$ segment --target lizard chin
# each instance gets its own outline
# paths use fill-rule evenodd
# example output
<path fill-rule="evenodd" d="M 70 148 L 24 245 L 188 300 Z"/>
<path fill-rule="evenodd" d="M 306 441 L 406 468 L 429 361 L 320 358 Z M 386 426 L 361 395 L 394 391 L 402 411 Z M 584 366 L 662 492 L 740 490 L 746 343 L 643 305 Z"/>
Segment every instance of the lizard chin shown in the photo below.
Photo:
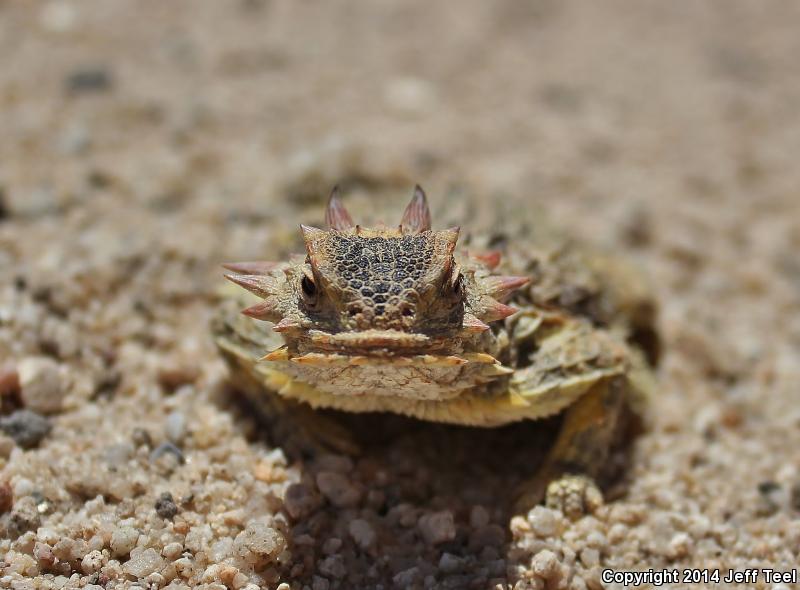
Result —
<path fill-rule="evenodd" d="M 333 333 L 312 330 L 287 340 L 287 344 L 268 354 L 261 359 L 299 382 L 312 386 L 322 395 L 396 397 L 423 400 L 446 400 L 508 374 L 512 371 L 502 365 L 497 358 L 485 352 L 467 351 L 458 338 L 438 337 L 389 329 Z"/>

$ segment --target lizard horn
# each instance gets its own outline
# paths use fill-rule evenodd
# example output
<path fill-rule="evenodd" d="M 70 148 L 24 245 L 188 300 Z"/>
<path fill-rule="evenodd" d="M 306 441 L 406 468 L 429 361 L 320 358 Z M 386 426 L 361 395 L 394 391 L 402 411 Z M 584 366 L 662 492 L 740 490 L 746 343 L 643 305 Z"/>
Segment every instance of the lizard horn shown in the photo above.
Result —
<path fill-rule="evenodd" d="M 400 224 L 403 229 L 407 230 L 411 233 L 417 233 L 429 230 L 431 229 L 431 216 L 425 193 L 419 185 L 416 184 L 413 196 L 404 213 Z"/>
<path fill-rule="evenodd" d="M 338 186 L 334 186 L 329 198 L 328 204 L 326 209 L 325 218 L 326 223 L 331 229 L 343 231 L 351 228 L 355 225 L 350 215 L 344 206 L 340 198 Z"/>

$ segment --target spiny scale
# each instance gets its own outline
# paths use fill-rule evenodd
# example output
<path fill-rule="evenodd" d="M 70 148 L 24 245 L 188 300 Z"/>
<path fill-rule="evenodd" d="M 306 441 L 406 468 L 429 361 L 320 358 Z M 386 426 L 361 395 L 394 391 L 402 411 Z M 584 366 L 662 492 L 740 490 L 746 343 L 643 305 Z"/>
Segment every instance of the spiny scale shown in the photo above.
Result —
<path fill-rule="evenodd" d="M 484 278 L 484 282 L 488 287 L 494 298 L 501 302 L 506 301 L 518 289 L 530 283 L 530 278 L 525 276 L 505 276 L 495 275 Z"/>
<path fill-rule="evenodd" d="M 506 318 L 516 313 L 517 309 L 492 299 L 484 307 L 481 314 L 481 318 L 483 321 L 490 322 L 498 321 Z"/>
<path fill-rule="evenodd" d="M 277 302 L 272 298 L 268 298 L 245 309 L 241 313 L 249 317 L 256 319 L 272 321 L 280 321 L 280 314 L 277 308 Z"/>
<path fill-rule="evenodd" d="M 235 262 L 222 264 L 223 267 L 236 273 L 247 275 L 266 275 L 282 263 L 278 262 L 264 261 L 254 261 L 250 262 Z"/>
<path fill-rule="evenodd" d="M 231 281 L 258 296 L 263 297 L 268 297 L 271 293 L 271 285 L 269 281 L 267 281 L 265 276 L 253 274 L 225 274 L 225 278 Z"/>

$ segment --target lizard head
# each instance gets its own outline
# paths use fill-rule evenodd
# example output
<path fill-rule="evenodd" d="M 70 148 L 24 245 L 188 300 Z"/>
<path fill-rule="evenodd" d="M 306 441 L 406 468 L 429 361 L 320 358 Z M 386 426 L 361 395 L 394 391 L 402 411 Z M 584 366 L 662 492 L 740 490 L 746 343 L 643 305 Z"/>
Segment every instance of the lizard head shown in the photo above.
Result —
<path fill-rule="evenodd" d="M 451 359 L 445 362 L 460 363 L 459 353 L 475 347 L 475 343 L 489 328 L 488 322 L 502 319 L 516 311 L 503 303 L 513 290 L 527 283 L 527 278 L 495 276 L 491 271 L 498 261 L 497 255 L 458 257 L 455 251 L 460 229 L 433 230 L 427 198 L 418 186 L 397 227 L 364 228 L 354 223 L 334 188 L 326 210 L 327 230 L 301 225 L 306 253 L 290 261 L 277 263 L 259 262 L 227 264 L 226 268 L 235 272 L 225 276 L 263 299 L 242 312 L 250 317 L 275 322 L 274 329 L 282 334 L 288 346 L 264 358 L 270 360 L 312 364 L 359 363 L 367 364 L 415 358 Z"/>

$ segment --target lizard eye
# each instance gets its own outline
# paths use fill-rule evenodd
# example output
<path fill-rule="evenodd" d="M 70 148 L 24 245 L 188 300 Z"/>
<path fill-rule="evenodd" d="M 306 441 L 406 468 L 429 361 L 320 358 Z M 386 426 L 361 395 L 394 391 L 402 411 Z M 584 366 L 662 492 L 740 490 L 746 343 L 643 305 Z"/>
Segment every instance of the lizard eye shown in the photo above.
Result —
<path fill-rule="evenodd" d="M 301 288 L 304 295 L 312 300 L 316 296 L 317 292 L 317 288 L 313 280 L 307 276 L 303 276 L 301 283 Z"/>

